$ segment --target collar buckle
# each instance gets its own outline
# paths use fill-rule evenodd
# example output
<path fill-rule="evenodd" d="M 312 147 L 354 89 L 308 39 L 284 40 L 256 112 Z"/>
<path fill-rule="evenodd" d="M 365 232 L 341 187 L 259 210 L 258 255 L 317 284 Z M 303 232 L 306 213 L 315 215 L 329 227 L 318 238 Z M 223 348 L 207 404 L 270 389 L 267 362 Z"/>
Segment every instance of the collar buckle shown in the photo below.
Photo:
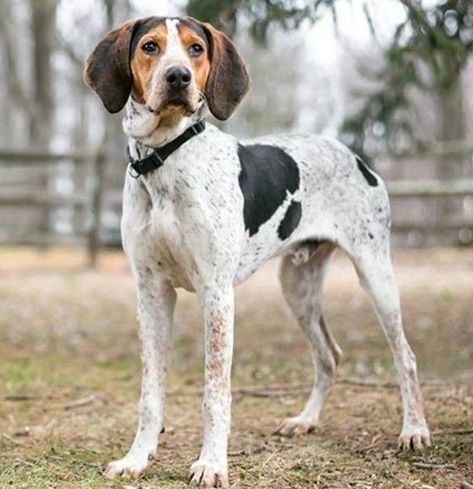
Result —
<path fill-rule="evenodd" d="M 131 177 L 135 179 L 137 179 L 140 175 L 140 174 L 136 169 L 133 163 L 130 163 L 128 167 L 128 172 Z"/>

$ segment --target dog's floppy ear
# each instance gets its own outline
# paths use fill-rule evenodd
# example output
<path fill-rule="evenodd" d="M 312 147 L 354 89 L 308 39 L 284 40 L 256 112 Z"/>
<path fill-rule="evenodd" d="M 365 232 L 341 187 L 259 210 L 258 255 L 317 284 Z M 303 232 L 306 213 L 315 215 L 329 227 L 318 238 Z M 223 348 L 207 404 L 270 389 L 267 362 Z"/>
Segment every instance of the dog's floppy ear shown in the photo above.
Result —
<path fill-rule="evenodd" d="M 130 64 L 130 47 L 135 21 L 128 21 L 121 26 L 109 32 L 98 44 L 86 62 L 83 74 L 83 79 L 87 86 L 97 94 L 102 101 L 106 109 L 111 113 L 119 112 L 123 108 L 127 101 L 131 91 L 132 83 L 132 78 Z"/>
<path fill-rule="evenodd" d="M 220 120 L 224 120 L 228 119 L 246 94 L 250 85 L 250 80 L 244 63 L 231 40 L 224 34 L 207 23 L 200 23 L 208 38 L 209 44 L 210 71 L 206 86 L 205 93 L 209 108 L 213 115 Z"/>

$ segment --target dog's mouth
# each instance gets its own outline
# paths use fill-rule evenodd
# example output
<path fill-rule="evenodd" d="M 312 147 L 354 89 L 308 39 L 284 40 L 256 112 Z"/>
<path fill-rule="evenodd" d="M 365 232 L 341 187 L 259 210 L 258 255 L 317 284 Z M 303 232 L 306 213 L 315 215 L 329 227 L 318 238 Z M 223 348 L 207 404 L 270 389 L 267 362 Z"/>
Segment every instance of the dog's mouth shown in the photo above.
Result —
<path fill-rule="evenodd" d="M 156 115 L 160 115 L 171 112 L 175 112 L 179 113 L 184 116 L 189 116 L 195 113 L 198 109 L 198 104 L 192 103 L 189 99 L 189 97 L 183 94 L 171 94 L 166 97 L 158 106 L 146 105 L 149 112 Z"/>
<path fill-rule="evenodd" d="M 166 98 L 165 104 L 169 106 L 186 106 L 186 107 L 190 105 L 189 102 L 188 97 L 185 95 L 171 95 Z"/>

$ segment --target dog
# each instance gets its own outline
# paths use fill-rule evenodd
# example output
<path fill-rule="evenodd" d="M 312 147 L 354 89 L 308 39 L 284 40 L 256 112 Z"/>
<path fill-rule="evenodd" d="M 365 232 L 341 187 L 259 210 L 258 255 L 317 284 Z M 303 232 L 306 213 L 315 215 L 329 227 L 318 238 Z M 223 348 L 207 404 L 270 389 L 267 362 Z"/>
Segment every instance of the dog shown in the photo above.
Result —
<path fill-rule="evenodd" d="M 348 255 L 373 303 L 391 349 L 399 379 L 404 413 L 399 443 L 400 449 L 420 449 L 431 444 L 416 372 L 416 360 L 403 332 L 398 288 L 393 274 L 390 252 L 390 212 L 388 196 L 381 178 L 339 141 L 319 136 L 275 135 L 242 142 L 204 121 L 209 112 L 219 120 L 228 119 L 246 94 L 251 83 L 244 63 L 230 39 L 210 25 L 188 17 L 150 17 L 128 22 L 107 34 L 98 44 L 84 65 L 84 80 L 111 114 L 127 107 L 122 127 L 128 137 L 129 165 L 125 181 L 121 229 L 123 246 L 137 284 L 139 333 L 143 369 L 138 428 L 130 450 L 124 458 L 107 465 L 107 477 L 138 478 L 157 455 L 158 438 L 163 429 L 163 409 L 176 287 L 196 292 L 203 311 L 205 327 L 205 388 L 203 404 L 203 445 L 199 459 L 191 466 L 189 482 L 200 487 L 229 487 L 227 449 L 230 428 L 231 404 L 230 372 L 232 360 L 234 313 L 234 288 L 272 257 L 281 256 L 280 279 L 285 300 L 306 335 L 315 359 L 316 375 L 309 399 L 300 415 L 285 420 L 277 431 L 282 435 L 304 434 L 314 430 L 342 353 L 327 327 L 322 312 L 322 286 L 330 256 L 338 246 Z"/>

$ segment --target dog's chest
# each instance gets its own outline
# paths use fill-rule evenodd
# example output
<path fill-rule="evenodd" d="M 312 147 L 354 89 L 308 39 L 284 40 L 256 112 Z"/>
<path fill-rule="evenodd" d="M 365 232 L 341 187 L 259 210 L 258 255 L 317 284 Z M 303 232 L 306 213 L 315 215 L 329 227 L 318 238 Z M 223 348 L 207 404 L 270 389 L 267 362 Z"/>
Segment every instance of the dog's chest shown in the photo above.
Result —
<path fill-rule="evenodd" d="M 139 182 L 128 179 L 125 187 L 124 208 L 122 230 L 125 249 L 141 262 L 153 263 L 160 273 L 166 275 L 174 286 L 194 290 L 199 284 L 208 282 L 218 267 L 232 259 L 236 260 L 235 251 L 235 242 L 241 238 L 243 222 L 236 214 L 241 214 L 242 196 L 236 183 L 238 178 L 238 167 L 229 163 L 228 157 L 222 160 L 227 166 L 226 171 L 216 167 L 223 162 L 199 159 L 187 160 L 182 158 L 168 163 L 157 171 Z"/>

